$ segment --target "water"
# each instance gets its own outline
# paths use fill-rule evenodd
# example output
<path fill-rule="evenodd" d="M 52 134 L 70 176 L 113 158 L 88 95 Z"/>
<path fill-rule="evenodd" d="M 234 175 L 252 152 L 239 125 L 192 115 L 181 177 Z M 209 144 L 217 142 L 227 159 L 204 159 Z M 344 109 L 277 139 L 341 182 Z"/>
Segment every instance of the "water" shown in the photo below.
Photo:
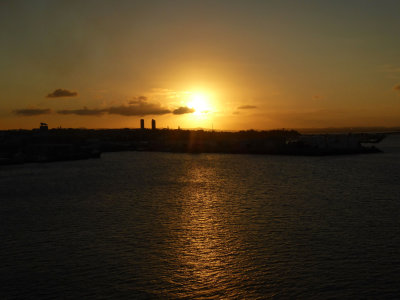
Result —
<path fill-rule="evenodd" d="M 204 154 L 197 155 L 164 153 L 129 152 L 104 154 L 101 160 L 92 160 L 0 167 L 0 298 L 73 299 L 83 298 L 180 299 L 253 299 L 286 298 L 322 299 L 335 298 L 400 298 L 400 292 L 400 166 L 400 136 L 391 136 L 380 145 L 387 153 L 381 154 L 328 157 L 304 157 Z"/>

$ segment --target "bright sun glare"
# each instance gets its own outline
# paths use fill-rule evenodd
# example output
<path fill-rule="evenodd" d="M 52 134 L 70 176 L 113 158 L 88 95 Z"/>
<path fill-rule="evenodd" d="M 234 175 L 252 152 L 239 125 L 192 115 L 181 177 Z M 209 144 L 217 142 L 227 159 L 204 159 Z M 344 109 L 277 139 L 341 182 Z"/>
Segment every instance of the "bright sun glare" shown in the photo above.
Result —
<path fill-rule="evenodd" d="M 206 94 L 202 93 L 194 92 L 196 93 L 191 93 L 188 104 L 186 105 L 190 108 L 192 108 L 195 110 L 194 114 L 197 115 L 205 114 L 209 112 L 210 108 L 209 98 Z"/>

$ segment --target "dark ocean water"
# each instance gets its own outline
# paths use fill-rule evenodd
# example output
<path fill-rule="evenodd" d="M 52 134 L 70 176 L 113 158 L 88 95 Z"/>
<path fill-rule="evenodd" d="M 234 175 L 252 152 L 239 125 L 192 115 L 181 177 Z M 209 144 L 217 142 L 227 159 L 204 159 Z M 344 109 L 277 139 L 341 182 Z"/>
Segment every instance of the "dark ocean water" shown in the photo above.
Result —
<path fill-rule="evenodd" d="M 0 166 L 0 299 L 92 299 L 154 299 L 239 299 L 298 298 L 309 299 L 400 298 L 400 136 L 390 136 L 379 145 L 387 152 L 383 154 L 326 157 L 303 157 L 251 155 L 189 154 L 130 152 L 104 154 L 100 160 L 93 160 L 10 166 Z"/>

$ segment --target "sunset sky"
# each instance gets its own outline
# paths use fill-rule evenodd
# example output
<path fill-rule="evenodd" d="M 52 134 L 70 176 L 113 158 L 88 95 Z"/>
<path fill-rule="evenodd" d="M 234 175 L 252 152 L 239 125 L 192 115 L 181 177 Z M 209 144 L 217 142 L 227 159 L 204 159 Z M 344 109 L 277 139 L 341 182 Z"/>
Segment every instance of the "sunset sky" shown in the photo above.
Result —
<path fill-rule="evenodd" d="M 139 127 L 139 119 L 144 118 L 148 128 L 152 118 L 157 120 L 158 127 L 181 128 L 211 128 L 223 130 L 360 126 L 400 126 L 400 0 L 290 1 L 181 0 L 114 1 L 0 0 L 0 129 L 33 128 L 46 121 L 50 128 L 57 127 L 116 128 Z"/>

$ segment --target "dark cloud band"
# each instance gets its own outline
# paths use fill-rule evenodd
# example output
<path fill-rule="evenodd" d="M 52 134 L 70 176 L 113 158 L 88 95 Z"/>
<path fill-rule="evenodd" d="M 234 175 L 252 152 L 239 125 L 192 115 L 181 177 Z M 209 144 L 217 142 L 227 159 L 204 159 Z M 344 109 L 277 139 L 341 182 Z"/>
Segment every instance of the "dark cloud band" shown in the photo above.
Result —
<path fill-rule="evenodd" d="M 50 109 L 38 109 L 32 108 L 30 109 L 18 109 L 13 111 L 14 114 L 21 116 L 33 116 L 49 114 L 53 111 Z"/>
<path fill-rule="evenodd" d="M 159 105 L 155 104 L 141 102 L 141 103 L 135 105 L 131 105 L 125 106 L 124 105 L 118 106 L 112 106 L 107 108 L 101 109 L 90 109 L 86 107 L 82 109 L 66 110 L 61 110 L 57 111 L 58 114 L 67 115 L 92 116 L 100 116 L 104 114 L 111 114 L 125 116 L 135 116 L 158 115 L 163 115 L 172 113 L 175 115 L 180 115 L 194 112 L 194 109 L 186 107 L 180 107 L 172 111 Z"/>
<path fill-rule="evenodd" d="M 258 106 L 248 105 L 242 105 L 244 106 L 239 106 L 238 109 L 256 109 L 257 107 Z"/>
<path fill-rule="evenodd" d="M 83 116 L 97 116 L 102 115 L 107 111 L 103 109 L 89 109 L 86 107 L 82 108 L 84 109 L 68 110 L 61 110 L 57 111 L 58 114 L 69 115 L 73 114 Z"/>
<path fill-rule="evenodd" d="M 66 90 L 68 89 L 57 89 L 50 93 L 45 97 L 50 98 L 68 97 L 75 97 L 79 94 L 77 92 Z"/>
<path fill-rule="evenodd" d="M 185 107 L 180 107 L 176 109 L 171 112 L 176 115 L 180 115 L 189 113 L 193 113 L 195 110 L 193 108 Z"/>

